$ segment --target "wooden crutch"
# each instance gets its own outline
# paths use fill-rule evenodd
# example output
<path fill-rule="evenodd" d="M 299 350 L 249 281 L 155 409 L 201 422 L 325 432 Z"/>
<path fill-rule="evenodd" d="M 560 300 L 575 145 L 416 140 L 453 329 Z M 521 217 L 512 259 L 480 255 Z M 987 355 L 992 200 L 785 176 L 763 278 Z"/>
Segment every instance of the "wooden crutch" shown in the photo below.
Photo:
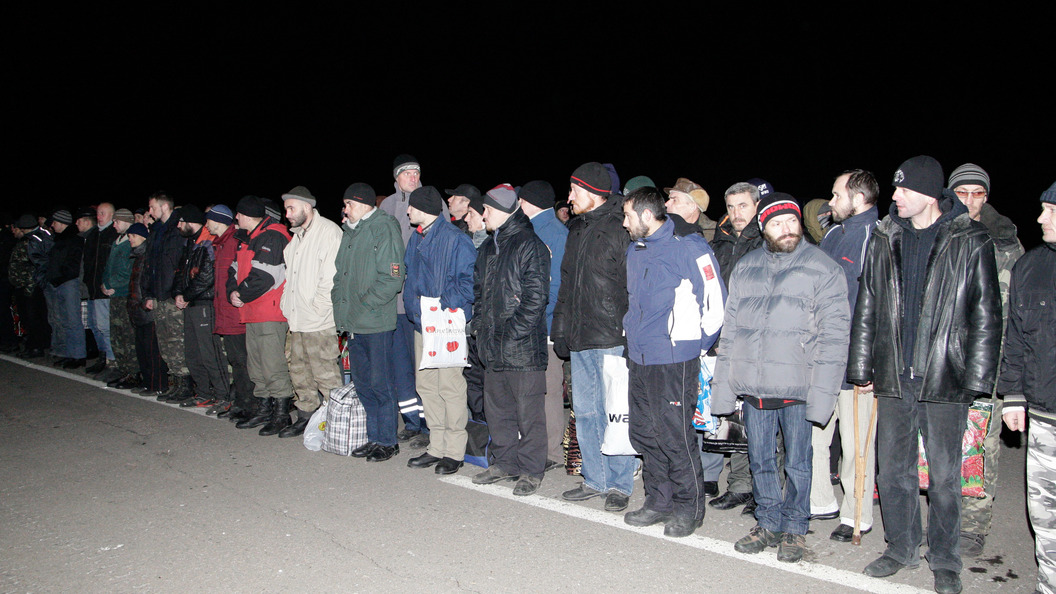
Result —
<path fill-rule="evenodd" d="M 858 402 L 860 390 L 859 386 L 854 386 L 853 397 L 853 413 L 855 452 L 855 467 L 854 496 L 856 504 L 852 540 L 852 544 L 860 546 L 861 540 L 860 522 L 862 506 L 864 497 L 864 488 L 866 468 L 866 461 L 872 440 L 873 424 L 877 414 L 877 400 L 874 395 L 864 449 L 860 443 Z"/>

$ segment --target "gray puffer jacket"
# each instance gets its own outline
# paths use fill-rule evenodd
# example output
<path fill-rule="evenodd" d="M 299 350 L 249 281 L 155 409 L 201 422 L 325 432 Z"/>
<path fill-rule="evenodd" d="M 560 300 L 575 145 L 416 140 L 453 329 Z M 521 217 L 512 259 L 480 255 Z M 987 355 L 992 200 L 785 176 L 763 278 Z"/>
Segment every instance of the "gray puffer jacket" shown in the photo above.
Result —
<path fill-rule="evenodd" d="M 731 276 L 716 370 L 712 382 L 712 413 L 719 416 L 733 413 L 737 396 L 801 401 L 807 404 L 806 420 L 821 424 L 827 422 L 833 411 L 843 381 L 848 352 L 850 316 L 846 281 L 841 267 L 818 248 L 803 240 L 792 253 L 774 253 L 764 246 L 747 254 L 736 264 Z"/>

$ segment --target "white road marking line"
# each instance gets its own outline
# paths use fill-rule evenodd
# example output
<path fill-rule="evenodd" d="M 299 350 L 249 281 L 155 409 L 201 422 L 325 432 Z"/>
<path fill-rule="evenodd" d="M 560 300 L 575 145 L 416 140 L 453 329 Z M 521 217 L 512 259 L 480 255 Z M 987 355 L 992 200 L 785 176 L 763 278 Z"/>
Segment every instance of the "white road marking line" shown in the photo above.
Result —
<path fill-rule="evenodd" d="M 500 497 L 546 510 L 628 531 L 678 544 L 695 548 L 734 559 L 843 586 L 877 594 L 916 593 L 929 591 L 912 586 L 869 577 L 856 573 L 816 563 L 804 562 L 793 564 L 778 561 L 775 554 L 766 552 L 755 555 L 742 554 L 734 550 L 732 543 L 700 535 L 694 535 L 684 538 L 672 538 L 664 536 L 662 526 L 639 528 L 625 524 L 622 515 L 589 508 L 566 501 L 535 495 L 522 497 L 513 495 L 511 489 L 493 485 L 475 485 L 468 476 L 452 475 L 439 478 L 442 482 Z"/>

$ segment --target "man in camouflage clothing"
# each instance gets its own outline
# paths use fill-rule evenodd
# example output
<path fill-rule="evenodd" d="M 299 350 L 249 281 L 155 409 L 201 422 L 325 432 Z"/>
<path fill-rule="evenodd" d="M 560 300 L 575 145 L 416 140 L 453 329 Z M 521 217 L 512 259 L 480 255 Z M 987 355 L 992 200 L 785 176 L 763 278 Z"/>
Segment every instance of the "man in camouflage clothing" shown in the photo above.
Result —
<path fill-rule="evenodd" d="M 130 210 L 122 208 L 116 211 L 113 217 L 113 228 L 117 233 L 102 274 L 101 291 L 108 297 L 110 306 L 109 331 L 110 344 L 115 360 L 114 368 L 104 379 L 110 387 L 125 389 L 138 386 L 140 381 L 136 376 L 139 372 L 139 365 L 135 349 L 135 330 L 128 312 L 128 298 L 132 264 L 131 244 L 126 233 L 134 221 L 134 215 Z"/>
<path fill-rule="evenodd" d="M 1016 226 L 1008 218 L 1001 215 L 988 202 L 990 191 L 990 179 L 986 171 L 973 163 L 967 163 L 952 171 L 947 185 L 968 208 L 970 218 L 986 226 L 994 244 L 1004 323 L 1007 324 L 1009 283 L 1013 266 L 1024 253 L 1024 248 L 1018 239 Z M 962 519 L 960 547 L 962 556 L 974 558 L 982 554 L 986 537 L 991 527 L 993 499 L 996 488 L 1000 442 L 1002 407 L 1002 400 L 996 397 L 996 391 L 988 400 L 994 405 L 989 428 L 983 445 L 984 457 L 983 498 L 962 497 Z"/>
<path fill-rule="evenodd" d="M 12 252 L 8 274 L 14 291 L 15 302 L 25 334 L 25 349 L 21 356 L 28 359 L 42 357 L 49 344 L 51 331 L 48 323 L 43 288 L 48 256 L 52 242 L 51 236 L 42 232 L 35 217 L 27 213 L 18 218 L 12 230 L 17 240 Z"/>

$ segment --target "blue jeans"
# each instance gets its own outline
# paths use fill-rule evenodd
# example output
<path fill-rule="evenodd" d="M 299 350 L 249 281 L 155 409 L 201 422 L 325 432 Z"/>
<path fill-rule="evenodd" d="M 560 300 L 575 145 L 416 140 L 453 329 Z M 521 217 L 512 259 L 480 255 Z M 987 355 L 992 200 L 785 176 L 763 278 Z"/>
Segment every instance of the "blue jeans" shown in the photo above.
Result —
<path fill-rule="evenodd" d="M 812 424 L 806 420 L 806 404 L 800 404 L 769 410 L 760 410 L 746 403 L 742 409 L 748 441 L 748 455 L 753 484 L 753 493 L 757 506 L 755 514 L 759 525 L 770 531 L 804 535 L 808 531 L 810 510 L 809 501 L 812 477 Z M 779 429 L 784 438 L 784 472 L 786 477 L 784 493 L 782 489 L 777 454 Z"/>
<path fill-rule="evenodd" d="M 84 359 L 86 355 L 85 331 L 81 316 L 80 279 L 73 279 L 54 288 L 56 313 L 60 335 L 61 351 L 56 351 L 54 344 L 52 350 L 55 355 L 74 359 Z"/>
<path fill-rule="evenodd" d="M 87 324 L 92 333 L 101 356 L 105 356 L 106 360 L 110 361 L 114 361 L 115 357 L 111 347 L 110 338 L 110 299 L 96 299 L 87 301 Z"/>
<path fill-rule="evenodd" d="M 397 444 L 398 415 L 397 398 L 392 384 L 393 340 L 393 331 L 366 334 L 356 334 L 347 342 L 352 379 L 361 402 L 366 412 L 367 440 L 384 446 L 392 446 Z"/>
<path fill-rule="evenodd" d="M 932 570 L 943 569 L 960 572 L 962 568 L 959 547 L 961 523 L 961 477 L 962 439 L 966 426 L 969 404 L 919 402 L 911 389 L 903 391 L 902 397 L 879 397 L 877 423 L 877 485 L 881 501 L 881 510 L 887 543 L 885 554 L 906 565 L 918 565 L 922 530 L 917 466 L 918 454 L 918 431 L 922 434 L 929 464 L 928 515 L 928 561 Z"/>
<path fill-rule="evenodd" d="M 394 382 L 394 387 L 400 412 L 403 418 L 405 429 L 409 431 L 425 431 L 424 412 L 423 404 L 416 388 L 414 341 L 414 325 L 410 318 L 400 313 L 397 317 L 397 325 L 393 335 L 393 349 L 392 367 Z"/>
<path fill-rule="evenodd" d="M 593 489 L 604 492 L 615 490 L 630 496 L 633 488 L 633 474 L 637 464 L 636 456 L 609 456 L 601 453 L 601 446 L 607 424 L 603 375 L 603 355 L 621 355 L 623 347 L 606 348 L 571 352 L 571 363 L 573 391 L 573 408 L 576 418 L 576 434 L 582 457 L 581 474 L 586 485 Z"/>

